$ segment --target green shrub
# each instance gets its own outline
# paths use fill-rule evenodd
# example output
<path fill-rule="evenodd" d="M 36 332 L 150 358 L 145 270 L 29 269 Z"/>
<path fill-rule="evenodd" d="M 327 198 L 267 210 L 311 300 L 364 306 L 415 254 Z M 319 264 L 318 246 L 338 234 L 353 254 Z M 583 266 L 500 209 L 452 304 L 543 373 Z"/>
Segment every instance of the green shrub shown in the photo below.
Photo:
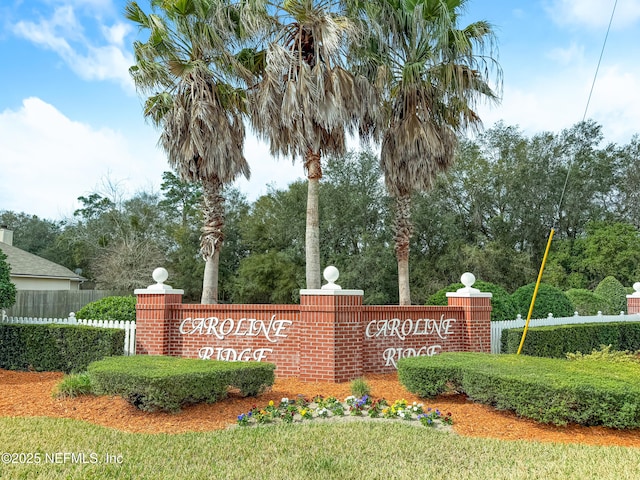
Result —
<path fill-rule="evenodd" d="M 487 292 L 492 293 L 491 306 L 492 304 L 491 321 L 511 320 L 516 319 L 517 311 L 511 297 L 505 289 L 498 285 L 492 283 L 480 281 L 476 281 L 473 287 L 478 289 L 483 292 Z M 465 286 L 461 283 L 454 283 L 440 290 L 428 298 L 426 304 L 429 305 L 448 305 L 448 300 L 445 293 L 449 292 L 454 292 Z"/>
<path fill-rule="evenodd" d="M 57 398 L 74 398 L 81 395 L 86 395 L 92 393 L 92 386 L 90 376 L 86 373 L 77 374 L 65 375 L 62 381 L 58 383 L 54 392 L 53 396 Z"/>
<path fill-rule="evenodd" d="M 101 359 L 106 356 L 122 355 L 124 351 L 124 343 L 125 331 L 120 329 L 110 329 L 76 325 L 42 324 L 0 324 L 0 368 L 12 370 L 61 371 L 67 373 L 84 371 L 91 362 Z"/>
<path fill-rule="evenodd" d="M 522 353 L 526 355 L 555 358 L 564 358 L 567 353 L 582 352 L 588 352 L 598 348 L 602 345 L 612 345 L 613 350 L 629 350 L 634 351 L 640 349 L 640 322 L 614 322 L 612 323 L 595 323 L 537 327 L 529 328 L 523 347 Z M 502 345 L 501 352 L 506 353 L 516 353 L 520 343 L 523 329 L 506 329 L 502 331 Z"/>
<path fill-rule="evenodd" d="M 110 296 L 90 303 L 81 308 L 76 314 L 76 318 L 82 319 L 101 320 L 136 321 L 136 309 L 135 311 L 136 299 L 134 296 Z"/>
<path fill-rule="evenodd" d="M 147 411 L 177 411 L 184 405 L 204 402 L 212 403 L 225 398 L 229 387 L 237 387 L 242 395 L 256 395 L 274 383 L 274 375 L 275 365 L 261 362 L 232 362 L 159 356 L 138 355 L 130 357 L 112 357 L 90 364 L 87 371 L 91 378 L 94 394 L 120 395 L 137 408 Z"/>
<path fill-rule="evenodd" d="M 11 307 L 15 304 L 16 294 L 16 285 L 10 281 L 10 267 L 6 261 L 7 257 L 1 249 L 0 251 L 0 309 L 3 309 Z"/>
<path fill-rule="evenodd" d="M 364 378 L 358 378 L 351 381 L 350 386 L 350 390 L 352 395 L 358 397 L 362 397 L 366 395 L 370 395 L 371 390 L 369 385 Z"/>
<path fill-rule="evenodd" d="M 578 313 L 584 316 L 591 316 L 595 315 L 599 312 L 605 313 L 609 308 L 607 300 L 591 291 L 586 289 L 577 289 L 573 288 L 565 292 L 565 294 L 569 299 Z"/>
<path fill-rule="evenodd" d="M 593 349 L 590 354 L 583 354 L 580 352 L 566 354 L 567 359 L 571 361 L 604 361 L 617 363 L 622 362 L 624 363 L 629 362 L 640 362 L 640 351 L 632 352 L 628 350 L 620 351 L 612 350 L 612 345 L 601 345 L 600 349 Z"/>
<path fill-rule="evenodd" d="M 547 284 L 541 283 L 537 294 L 533 312 L 531 318 L 546 318 L 550 312 L 556 317 L 565 317 L 572 316 L 575 311 L 574 307 L 568 297 L 559 289 Z M 519 287 L 511 296 L 517 311 L 523 318 L 527 316 L 529 310 L 535 287 L 534 283 Z"/>
<path fill-rule="evenodd" d="M 573 362 L 562 359 L 539 358 L 522 355 L 495 355 L 476 353 L 444 353 L 430 357 L 402 358 L 398 363 L 398 373 L 400 381 L 410 392 L 423 396 L 428 392 L 440 393 L 449 387 L 463 393 L 474 401 L 513 411 L 517 414 L 541 422 L 562 425 L 572 422 L 584 425 L 600 425 L 616 428 L 640 428 L 640 385 L 637 381 L 640 371 L 640 364 L 591 361 Z"/>
<path fill-rule="evenodd" d="M 618 314 L 621 312 L 627 312 L 627 302 L 626 295 L 627 295 L 625 287 L 613 276 L 608 276 L 601 281 L 595 289 L 594 293 L 605 299 L 607 303 L 607 306 L 603 313 L 608 314 Z"/>

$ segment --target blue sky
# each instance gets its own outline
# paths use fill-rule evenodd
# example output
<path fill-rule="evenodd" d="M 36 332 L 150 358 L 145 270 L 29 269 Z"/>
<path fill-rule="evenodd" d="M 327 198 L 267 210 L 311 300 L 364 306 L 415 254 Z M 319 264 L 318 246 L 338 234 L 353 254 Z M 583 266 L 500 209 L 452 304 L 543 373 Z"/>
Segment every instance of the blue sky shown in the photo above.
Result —
<path fill-rule="evenodd" d="M 93 192 L 128 197 L 141 190 L 158 192 L 162 172 L 170 169 L 162 153 L 156 146 L 158 132 L 143 120 L 140 101 L 127 72 L 133 62 L 131 45 L 137 33 L 123 16 L 125 0 L 0 0 L 0 60 L 3 66 L 0 84 L 0 210 L 23 212 L 54 220 L 70 217 L 78 206 L 77 197 Z M 547 130 L 558 131 L 581 120 L 615 0 L 470 0 L 462 23 L 483 19 L 493 23 L 498 36 L 499 60 L 504 72 L 503 100 L 499 106 L 479 108 L 486 128 L 501 120 L 521 127 L 528 135 Z M 607 141 L 625 144 L 640 130 L 640 0 L 618 0 L 614 21 L 587 116 L 602 124 Z M 302 166 L 285 159 L 270 159 L 267 146 L 250 137 L 245 146 L 245 155 L 252 166 L 252 180 L 236 183 L 252 199 L 267 192 L 267 184 L 282 187 L 303 175 Z M 139 0 L 140 5 L 147 9 L 147 0 Z"/>

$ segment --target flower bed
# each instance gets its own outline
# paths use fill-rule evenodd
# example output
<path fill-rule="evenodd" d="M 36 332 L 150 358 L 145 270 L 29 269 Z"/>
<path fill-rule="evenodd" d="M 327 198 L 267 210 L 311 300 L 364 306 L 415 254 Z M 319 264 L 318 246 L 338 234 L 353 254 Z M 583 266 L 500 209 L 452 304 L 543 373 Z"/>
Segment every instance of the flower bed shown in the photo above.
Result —
<path fill-rule="evenodd" d="M 410 405 L 405 399 L 397 400 L 391 404 L 384 399 L 374 400 L 367 395 L 360 397 L 350 396 L 341 402 L 335 397 L 316 396 L 310 401 L 301 394 L 295 399 L 283 398 L 277 406 L 272 399 L 265 408 L 260 408 L 255 405 L 247 412 L 239 414 L 237 418 L 237 424 L 241 426 L 249 426 L 280 422 L 285 423 L 302 422 L 306 420 L 348 417 L 362 417 L 400 420 L 419 423 L 428 427 L 438 427 L 449 426 L 453 424 L 452 413 L 444 415 L 437 409 L 429 408 L 425 409 L 422 403 L 414 402 Z"/>

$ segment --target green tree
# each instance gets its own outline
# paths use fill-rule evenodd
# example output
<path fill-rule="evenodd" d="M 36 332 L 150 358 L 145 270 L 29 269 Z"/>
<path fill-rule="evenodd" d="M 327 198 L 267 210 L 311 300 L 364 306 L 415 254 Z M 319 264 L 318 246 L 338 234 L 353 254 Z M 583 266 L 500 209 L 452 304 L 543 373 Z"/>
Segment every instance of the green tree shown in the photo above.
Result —
<path fill-rule="evenodd" d="M 235 85 L 239 69 L 229 49 L 239 29 L 238 6 L 206 0 L 160 0 L 151 2 L 152 12 L 147 14 L 132 0 L 126 6 L 126 17 L 149 35 L 146 42 L 134 42 L 135 63 L 130 72 L 140 93 L 147 96 L 143 114 L 162 130 L 160 144 L 167 155 L 170 164 L 186 181 L 201 182 L 203 190 L 203 223 L 201 241 L 201 252 L 205 262 L 201 303 L 216 303 L 218 299 L 218 283 L 220 250 L 223 244 L 224 208 L 223 186 L 234 181 L 240 174 L 249 177 L 249 168 L 242 151 L 245 134 L 243 115 L 246 110 L 246 99 L 243 91 Z"/>
<path fill-rule="evenodd" d="M 30 215 L 22 212 L 18 213 L 10 211 L 0 211 L 0 225 L 6 225 L 9 229 L 13 231 L 13 245 L 18 248 L 50 260 L 54 261 L 58 260 L 56 252 L 51 249 L 57 236 L 61 233 L 63 227 L 63 223 L 42 219 L 35 215 Z"/>
<path fill-rule="evenodd" d="M 357 27 L 345 16 L 342 6 L 338 2 L 293 0 L 273 5 L 270 12 L 269 41 L 264 53 L 266 60 L 263 69 L 259 70 L 260 79 L 252 90 L 252 125 L 270 143 L 271 154 L 303 159 L 308 181 L 305 240 L 306 286 L 312 289 L 321 287 L 320 256 L 319 193 L 322 170 L 321 159 L 323 155 L 341 155 L 346 151 L 345 144 L 346 133 L 351 130 L 360 122 L 362 132 L 373 117 L 372 109 L 377 108 L 374 92 L 364 77 L 355 76 L 344 68 L 345 48 L 356 39 Z"/>
<path fill-rule="evenodd" d="M 3 309 L 9 308 L 15 304 L 16 290 L 16 286 L 10 279 L 10 267 L 6 261 L 7 257 L 1 249 L 0 251 L 0 310 Z"/>
<path fill-rule="evenodd" d="M 232 290 L 231 297 L 234 302 L 252 302 L 263 303 L 277 298 L 285 303 L 290 303 L 297 299 L 297 290 L 304 287 L 305 269 L 305 199 L 307 195 L 307 182 L 298 181 L 293 183 L 285 190 L 269 189 L 267 194 L 260 197 L 251 205 L 238 223 L 238 242 L 242 249 L 237 257 L 239 265 L 235 279 L 231 284 Z M 262 278 L 264 285 L 259 284 Z M 272 292 L 266 290 L 275 288 Z"/>
<path fill-rule="evenodd" d="M 410 241 L 413 231 L 411 220 L 411 200 L 413 191 L 423 191 L 431 188 L 438 173 L 452 166 L 457 140 L 456 134 L 481 123 L 474 109 L 479 99 L 497 100 L 497 95 L 489 85 L 489 71 L 498 65 L 493 58 L 494 31 L 487 22 L 479 21 L 460 29 L 458 24 L 459 16 L 467 1 L 420 0 L 416 2 L 398 2 L 394 0 L 366 3 L 367 12 L 372 21 L 372 36 L 366 50 L 358 52 L 368 72 L 383 81 L 385 96 L 380 125 L 382 138 L 381 151 L 381 163 L 387 188 L 395 201 L 395 248 L 398 266 L 399 301 L 403 306 L 411 303 L 409 272 Z M 495 70 L 500 78 L 499 66 Z"/>
<path fill-rule="evenodd" d="M 204 265 L 198 255 L 200 240 L 200 232 L 198 226 L 203 224 L 201 207 L 202 199 L 202 188 L 200 183 L 184 181 L 177 175 L 172 172 L 163 172 L 161 188 L 162 198 L 158 204 L 166 221 L 165 228 L 165 233 L 169 241 L 169 246 L 166 253 L 167 259 L 166 267 L 170 274 L 170 283 L 183 290 L 185 301 L 195 301 L 202 298 L 202 281 L 204 273 Z"/>
<path fill-rule="evenodd" d="M 241 303 L 277 303 L 290 304 L 298 300 L 299 296 L 298 292 L 301 287 L 296 280 L 298 266 L 283 253 L 271 251 L 263 254 L 255 254 L 243 259 L 240 263 L 236 280 L 237 284 L 234 290 L 234 301 Z"/>
<path fill-rule="evenodd" d="M 608 276 L 613 276 L 624 284 L 631 285 L 640 277 L 640 231 L 632 225 L 617 222 L 610 224 L 599 222 L 592 222 L 587 225 L 586 236 L 583 243 L 584 257 L 582 264 L 582 270 L 592 284 Z"/>
<path fill-rule="evenodd" d="M 397 291 L 394 287 L 395 278 L 393 274 L 394 260 L 392 251 L 387 247 L 392 241 L 390 225 L 391 220 L 388 195 L 386 195 L 378 158 L 370 151 L 350 152 L 343 156 L 328 158 L 320 192 L 321 204 L 325 207 L 320 211 L 322 244 L 321 257 L 325 265 L 334 264 L 340 271 L 339 284 L 344 288 L 364 289 L 364 302 L 368 304 L 380 304 L 397 303 Z"/>
<path fill-rule="evenodd" d="M 615 202 L 610 203 L 614 208 L 618 218 L 623 222 L 631 224 L 640 230 L 640 190 L 637 185 L 640 185 L 640 170 L 637 166 L 640 155 L 640 134 L 634 135 L 629 144 L 622 148 L 622 158 L 620 164 L 620 175 L 616 186 L 618 195 Z"/>

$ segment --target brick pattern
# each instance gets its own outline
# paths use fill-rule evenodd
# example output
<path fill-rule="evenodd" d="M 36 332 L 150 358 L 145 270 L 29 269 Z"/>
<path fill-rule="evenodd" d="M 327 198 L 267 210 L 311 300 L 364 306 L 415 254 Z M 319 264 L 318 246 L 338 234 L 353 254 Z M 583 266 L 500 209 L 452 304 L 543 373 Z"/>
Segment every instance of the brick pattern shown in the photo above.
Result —
<path fill-rule="evenodd" d="M 490 298 L 486 297 L 460 296 L 462 297 L 448 297 L 449 306 L 460 307 L 464 310 L 466 345 L 465 351 L 469 351 L 490 353 L 491 347 L 490 317 L 491 313 L 491 303 Z"/>
<path fill-rule="evenodd" d="M 360 319 L 362 308 L 362 295 L 301 295 L 300 310 L 301 314 L 300 352 L 299 377 L 303 380 L 309 380 L 341 382 L 362 376 L 362 327 Z"/>
<path fill-rule="evenodd" d="M 627 296 L 628 314 L 635 314 L 640 313 L 640 297 L 637 297 Z"/>
<path fill-rule="evenodd" d="M 169 349 L 171 322 L 172 316 L 176 315 L 182 305 L 182 295 L 178 294 L 137 294 L 136 315 L 136 352 L 141 354 L 158 355 L 169 355 Z"/>
<path fill-rule="evenodd" d="M 444 351 L 490 351 L 490 298 L 452 297 L 447 307 L 423 306 L 362 306 L 362 295 L 301 295 L 300 305 L 184 305 L 180 294 L 143 293 L 137 295 L 137 324 L 136 347 L 138 353 L 229 360 L 258 360 L 276 363 L 276 375 L 283 378 L 296 377 L 309 381 L 346 382 L 367 373 L 383 373 L 395 371 L 398 359 L 415 355 L 434 354 Z"/>

